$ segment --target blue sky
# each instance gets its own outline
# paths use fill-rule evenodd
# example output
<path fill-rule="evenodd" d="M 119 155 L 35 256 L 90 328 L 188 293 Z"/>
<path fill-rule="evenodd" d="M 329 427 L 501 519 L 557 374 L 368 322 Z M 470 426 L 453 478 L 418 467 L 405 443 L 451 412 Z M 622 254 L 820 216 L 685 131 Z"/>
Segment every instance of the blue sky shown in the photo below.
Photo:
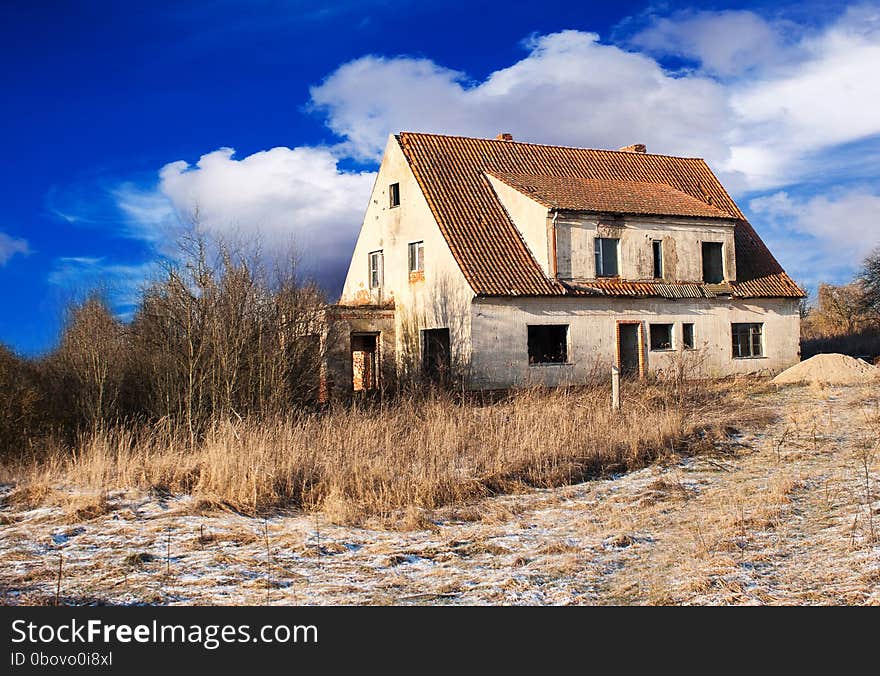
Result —
<path fill-rule="evenodd" d="M 4 150 L 0 178 L 0 340 L 25 354 L 40 354 L 55 342 L 64 304 L 94 286 L 104 288 L 122 317 L 132 311 L 139 285 L 152 275 L 180 223 L 197 208 L 203 227 L 225 236 L 260 241 L 268 251 L 294 246 L 301 253 L 303 271 L 318 277 L 333 295 L 338 292 L 387 134 L 407 129 L 485 136 L 511 131 L 518 140 L 611 148 L 642 141 L 653 152 L 705 157 L 789 272 L 804 283 L 847 280 L 880 237 L 880 6 L 875 2 L 720 3 L 418 2 L 209 1 L 205 2 L 44 2 L 33 0 L 0 5 L 0 134 Z"/>

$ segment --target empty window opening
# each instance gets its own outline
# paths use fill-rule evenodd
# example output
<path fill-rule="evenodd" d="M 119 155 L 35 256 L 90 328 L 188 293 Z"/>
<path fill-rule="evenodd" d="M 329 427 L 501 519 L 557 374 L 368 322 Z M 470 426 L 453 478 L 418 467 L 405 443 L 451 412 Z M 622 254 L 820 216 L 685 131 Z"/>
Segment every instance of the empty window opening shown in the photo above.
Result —
<path fill-rule="evenodd" d="M 596 277 L 610 277 L 619 275 L 618 258 L 619 239 L 613 238 L 598 238 L 594 238 Z"/>
<path fill-rule="evenodd" d="M 369 253 L 369 284 L 371 289 L 382 287 L 383 281 L 383 251 L 377 251 Z"/>
<path fill-rule="evenodd" d="M 650 340 L 650 349 L 654 351 L 672 350 L 672 324 L 650 324 L 649 330 Z"/>
<path fill-rule="evenodd" d="M 763 356 L 763 324 L 759 323 L 732 323 L 732 345 L 734 358 L 754 358 Z"/>
<path fill-rule="evenodd" d="M 423 372 L 428 379 L 438 382 L 445 382 L 449 380 L 451 360 L 450 349 L 450 332 L 448 328 L 422 330 L 422 360 Z"/>
<path fill-rule="evenodd" d="M 413 242 L 408 244 L 408 266 L 409 272 L 416 272 L 424 270 L 424 243 L 420 241 L 421 242 Z"/>
<path fill-rule="evenodd" d="M 378 334 L 351 334 L 352 382 L 353 391 L 372 391 L 378 389 L 379 384 L 378 361 Z"/>
<path fill-rule="evenodd" d="M 568 335 L 568 325 L 528 325 L 528 355 L 530 364 L 566 363 L 568 359 L 567 339 Z"/>
<path fill-rule="evenodd" d="M 653 260 L 653 278 L 658 279 L 662 279 L 664 274 L 663 267 L 662 241 L 658 240 L 652 240 Z"/>
<path fill-rule="evenodd" d="M 396 207 L 400 205 L 400 188 L 399 183 L 394 183 L 389 185 L 389 204 L 391 208 Z"/>
<path fill-rule="evenodd" d="M 724 278 L 722 251 L 722 244 L 714 242 L 702 242 L 702 254 L 703 282 L 711 284 L 717 284 L 723 282 Z"/>
<path fill-rule="evenodd" d="M 682 345 L 684 349 L 695 349 L 694 328 L 694 323 L 682 323 Z"/>

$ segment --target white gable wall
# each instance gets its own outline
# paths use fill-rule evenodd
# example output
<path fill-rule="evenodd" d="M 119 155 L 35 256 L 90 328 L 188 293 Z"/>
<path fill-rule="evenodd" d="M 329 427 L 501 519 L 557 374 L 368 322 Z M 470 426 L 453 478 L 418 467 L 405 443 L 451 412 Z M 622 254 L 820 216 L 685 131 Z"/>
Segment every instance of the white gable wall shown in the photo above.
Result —
<path fill-rule="evenodd" d="M 367 304 L 393 301 L 395 305 L 398 356 L 418 348 L 418 330 L 429 328 L 449 328 L 453 362 L 461 366 L 470 361 L 470 307 L 473 293 L 441 232 L 401 149 L 395 137 L 390 135 L 367 209 L 344 286 L 340 303 L 348 305 Z M 383 251 L 384 278 L 381 290 L 369 290 L 369 252 Z M 408 243 L 424 241 L 424 275 L 411 275 L 408 269 Z M 392 208 L 389 202 L 389 186 L 394 183 L 400 184 L 400 205 Z"/>
<path fill-rule="evenodd" d="M 521 234 L 526 244 L 539 265 L 547 276 L 552 277 L 554 272 L 551 266 L 552 256 L 552 243 L 550 239 L 551 225 L 547 207 L 539 203 L 491 175 L 485 174 L 492 186 L 502 205 Z"/>

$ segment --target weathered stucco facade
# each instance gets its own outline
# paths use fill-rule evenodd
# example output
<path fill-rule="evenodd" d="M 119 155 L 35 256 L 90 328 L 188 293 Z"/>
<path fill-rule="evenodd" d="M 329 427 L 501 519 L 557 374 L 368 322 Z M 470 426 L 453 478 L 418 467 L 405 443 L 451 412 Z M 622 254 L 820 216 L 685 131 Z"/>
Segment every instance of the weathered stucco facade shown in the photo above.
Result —
<path fill-rule="evenodd" d="M 702 161 L 609 151 L 588 151 L 454 137 L 404 134 L 389 138 L 336 313 L 345 336 L 335 349 L 334 360 L 346 363 L 330 368 L 338 388 L 363 389 L 364 348 L 375 334 L 383 387 L 410 374 L 441 370 L 473 388 L 501 388 L 534 384 L 554 385 L 582 381 L 591 374 L 622 363 L 622 332 L 638 342 L 638 373 L 642 375 L 685 367 L 695 376 L 777 372 L 799 360 L 799 289 L 789 280 Z M 601 239 L 609 240 L 603 255 L 615 257 L 612 275 L 600 259 Z M 718 278 L 708 279 L 704 258 L 714 255 Z M 640 175 L 640 163 L 658 175 Z"/>
<path fill-rule="evenodd" d="M 396 139 L 392 135 L 386 147 L 343 289 L 340 304 L 346 306 L 376 305 L 391 306 L 394 312 L 394 345 L 397 376 L 405 377 L 408 371 L 419 368 L 422 348 L 420 332 L 427 329 L 448 328 L 450 332 L 451 363 L 459 373 L 470 363 L 470 307 L 474 294 L 461 272 Z M 420 273 L 411 274 L 408 269 L 408 250 L 410 243 L 423 242 L 424 268 Z M 369 253 L 382 252 L 381 285 L 371 289 Z M 399 205 L 390 207 L 389 186 L 398 183 Z"/>
<path fill-rule="evenodd" d="M 472 311 L 473 358 L 471 384 L 477 388 L 552 385 L 582 381 L 598 372 L 603 375 L 617 362 L 617 327 L 619 322 L 636 322 L 642 327 L 644 372 L 671 371 L 679 366 L 678 361 L 694 378 L 753 373 L 776 373 L 799 360 L 799 336 L 791 330 L 799 321 L 798 302 L 787 299 L 763 299 L 754 302 L 699 300 L 604 299 L 579 298 L 547 299 L 523 299 L 476 299 Z M 568 324 L 569 328 L 568 363 L 529 364 L 527 349 L 527 326 L 540 324 Z M 764 323 L 764 356 L 740 359 L 732 356 L 731 322 L 736 323 Z M 649 348 L 648 339 L 651 324 L 673 324 L 672 349 L 656 351 Z M 682 350 L 681 335 L 682 323 L 694 323 L 694 350 Z"/>

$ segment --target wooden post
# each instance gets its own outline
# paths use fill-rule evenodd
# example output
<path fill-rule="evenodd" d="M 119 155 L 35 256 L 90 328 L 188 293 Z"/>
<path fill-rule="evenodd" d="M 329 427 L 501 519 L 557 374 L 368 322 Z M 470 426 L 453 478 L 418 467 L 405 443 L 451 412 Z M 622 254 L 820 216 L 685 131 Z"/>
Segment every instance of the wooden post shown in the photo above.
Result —
<path fill-rule="evenodd" d="M 611 370 L 612 392 L 612 411 L 620 411 L 620 369 L 616 366 L 613 365 Z"/>
<path fill-rule="evenodd" d="M 58 570 L 57 577 L 57 581 L 55 603 L 56 606 L 60 606 L 60 595 L 62 575 L 63 555 L 60 551 L 59 553 Z"/>

